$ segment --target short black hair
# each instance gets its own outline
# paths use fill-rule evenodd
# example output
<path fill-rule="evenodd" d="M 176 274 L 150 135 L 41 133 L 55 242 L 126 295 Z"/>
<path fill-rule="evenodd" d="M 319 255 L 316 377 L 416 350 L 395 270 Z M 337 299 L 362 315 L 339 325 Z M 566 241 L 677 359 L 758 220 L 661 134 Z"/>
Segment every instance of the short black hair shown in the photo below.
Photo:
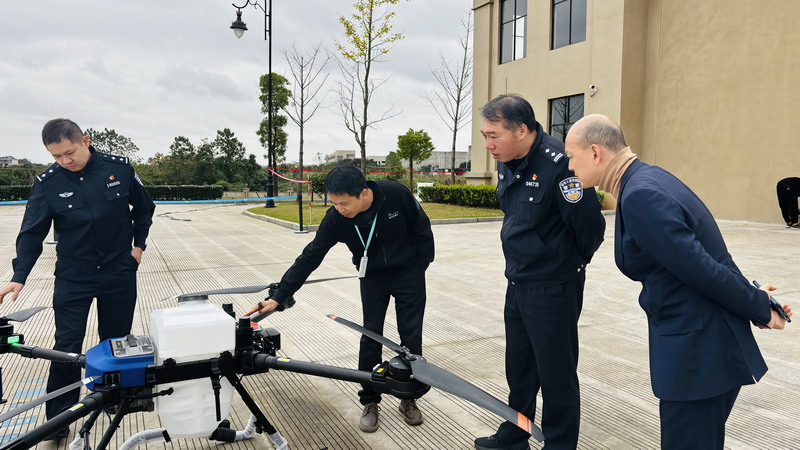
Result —
<path fill-rule="evenodd" d="M 324 186 L 325 192 L 330 194 L 341 195 L 345 194 L 356 197 L 360 196 L 362 191 L 367 188 L 366 180 L 361 171 L 354 166 L 343 166 L 332 169 L 327 175 Z"/>
<path fill-rule="evenodd" d="M 74 122 L 68 119 L 60 118 L 48 121 L 42 129 L 42 140 L 44 145 L 47 146 L 54 143 L 60 143 L 62 140 L 67 139 L 72 143 L 78 143 L 83 139 L 84 135 L 79 126 Z"/>
<path fill-rule="evenodd" d="M 519 95 L 515 94 L 502 94 L 491 100 L 481 108 L 481 117 L 491 122 L 502 122 L 503 126 L 508 129 L 513 130 L 517 128 L 521 125 L 526 125 L 529 131 L 536 131 L 536 123 L 535 114 L 532 107 L 529 102 Z"/>

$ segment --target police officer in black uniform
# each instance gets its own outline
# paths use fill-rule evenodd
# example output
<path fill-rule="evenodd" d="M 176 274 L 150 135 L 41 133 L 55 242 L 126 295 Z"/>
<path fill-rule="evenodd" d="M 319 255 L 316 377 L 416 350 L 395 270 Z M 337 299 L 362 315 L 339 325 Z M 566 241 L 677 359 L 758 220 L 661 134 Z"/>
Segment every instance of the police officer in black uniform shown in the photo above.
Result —
<path fill-rule="evenodd" d="M 594 188 L 582 189 L 578 180 L 569 169 L 563 143 L 544 133 L 529 103 L 518 95 L 501 95 L 483 106 L 481 130 L 492 158 L 498 161 L 498 194 L 501 207 L 505 214 L 501 232 L 501 241 L 506 262 L 505 275 L 508 281 L 504 311 L 506 339 L 506 375 L 510 390 L 509 405 L 533 420 L 536 409 L 536 396 L 541 387 L 543 398 L 542 428 L 547 449 L 574 449 L 577 444 L 580 420 L 579 384 L 577 376 L 578 352 L 577 322 L 582 308 L 586 266 L 603 240 L 605 225 Z M 530 435 L 508 421 L 500 425 L 495 435 L 475 439 L 477 449 L 527 449 Z"/>
<path fill-rule="evenodd" d="M 88 315 L 93 299 L 97 298 L 99 340 L 130 334 L 137 296 L 136 273 L 144 251 L 155 206 L 127 158 L 96 152 L 77 124 L 67 119 L 55 119 L 48 122 L 42 130 L 43 143 L 56 162 L 35 179 L 16 244 L 17 256 L 12 262 L 14 273 L 11 281 L 0 290 L 0 304 L 7 293 L 16 300 L 42 250 L 42 244 L 53 222 L 58 237 L 53 305 L 56 321 L 54 350 L 81 353 Z M 81 369 L 52 362 L 46 392 L 51 392 L 80 380 Z M 79 400 L 78 389 L 47 402 L 46 415 L 49 420 Z M 69 430 L 66 428 L 53 435 L 52 439 L 67 437 Z"/>

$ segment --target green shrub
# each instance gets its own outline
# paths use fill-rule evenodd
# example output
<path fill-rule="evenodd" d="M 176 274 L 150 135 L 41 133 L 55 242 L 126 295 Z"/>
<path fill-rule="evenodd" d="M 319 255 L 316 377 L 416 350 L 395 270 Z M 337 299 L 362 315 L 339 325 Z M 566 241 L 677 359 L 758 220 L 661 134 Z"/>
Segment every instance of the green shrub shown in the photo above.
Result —
<path fill-rule="evenodd" d="M 12 201 L 27 200 L 30 194 L 32 187 L 31 185 L 11 185 L 7 186 L 0 186 L 0 201 Z"/>
<path fill-rule="evenodd" d="M 605 194 L 605 192 L 598 189 L 596 189 L 597 197 L 599 202 L 601 206 L 601 209 L 604 205 L 606 192 Z"/>
<path fill-rule="evenodd" d="M 439 185 L 431 187 L 421 187 L 419 190 L 420 197 L 423 202 L 427 202 L 448 204 L 464 206 L 490 208 L 499 209 L 499 204 L 496 193 L 496 187 L 489 185 Z"/>
<path fill-rule="evenodd" d="M 194 186 L 190 185 L 170 186 L 160 185 L 162 186 L 155 186 L 147 187 L 148 192 L 154 200 L 198 200 L 221 199 L 224 191 L 221 185 L 204 186 Z"/>
<path fill-rule="evenodd" d="M 148 192 L 154 200 L 197 200 L 218 199 L 222 198 L 223 192 L 223 187 L 218 185 L 208 186 L 194 186 L 190 185 L 174 186 L 162 185 L 160 186 L 150 186 L 146 188 Z M 0 186 L 0 201 L 10 201 L 27 200 L 31 190 L 31 186 Z"/>

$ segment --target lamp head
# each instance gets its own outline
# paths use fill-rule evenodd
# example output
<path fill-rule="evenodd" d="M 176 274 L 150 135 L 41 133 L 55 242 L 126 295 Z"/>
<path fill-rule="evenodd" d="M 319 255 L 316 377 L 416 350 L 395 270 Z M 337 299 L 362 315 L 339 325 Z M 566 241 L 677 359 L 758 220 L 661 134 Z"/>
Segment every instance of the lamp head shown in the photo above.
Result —
<path fill-rule="evenodd" d="M 244 33 L 247 29 L 246 23 L 242 21 L 241 17 L 242 11 L 237 9 L 237 17 L 235 21 L 233 21 L 230 27 L 234 32 L 237 38 L 241 38 Z"/>

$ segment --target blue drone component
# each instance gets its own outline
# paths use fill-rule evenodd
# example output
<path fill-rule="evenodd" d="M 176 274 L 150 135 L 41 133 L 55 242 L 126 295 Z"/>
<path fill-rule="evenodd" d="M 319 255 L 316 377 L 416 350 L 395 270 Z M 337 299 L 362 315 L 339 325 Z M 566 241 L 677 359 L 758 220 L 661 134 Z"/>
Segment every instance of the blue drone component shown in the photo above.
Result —
<path fill-rule="evenodd" d="M 153 345 L 148 336 L 140 335 L 129 335 L 122 338 L 113 338 L 105 340 L 88 350 L 85 357 L 85 377 L 101 376 L 98 380 L 101 384 L 105 373 L 119 373 L 120 388 L 145 386 L 145 376 L 146 368 L 155 363 L 155 357 L 153 349 Z M 94 382 L 87 385 L 90 390 L 94 390 Z"/>

